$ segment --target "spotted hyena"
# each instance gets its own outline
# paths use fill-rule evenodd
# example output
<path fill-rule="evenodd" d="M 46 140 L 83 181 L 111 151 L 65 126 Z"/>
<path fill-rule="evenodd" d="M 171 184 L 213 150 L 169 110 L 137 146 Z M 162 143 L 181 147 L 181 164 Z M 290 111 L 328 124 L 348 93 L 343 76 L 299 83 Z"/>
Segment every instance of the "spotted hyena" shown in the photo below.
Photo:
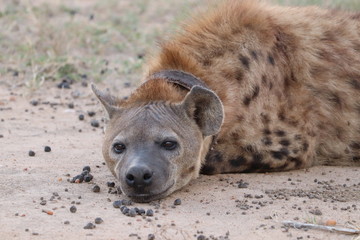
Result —
<path fill-rule="evenodd" d="M 210 174 L 244 172 L 263 172 L 282 171 L 309 167 L 315 165 L 360 165 L 360 14 L 331 10 L 325 10 L 315 7 L 298 8 L 271 6 L 255 1 L 227 1 L 214 10 L 195 18 L 178 34 L 168 41 L 161 44 L 159 53 L 149 61 L 145 82 L 125 101 L 92 88 L 110 115 L 103 146 L 103 155 L 112 173 L 118 178 L 123 192 L 135 201 L 149 201 L 162 198 L 185 185 L 201 173 Z"/>

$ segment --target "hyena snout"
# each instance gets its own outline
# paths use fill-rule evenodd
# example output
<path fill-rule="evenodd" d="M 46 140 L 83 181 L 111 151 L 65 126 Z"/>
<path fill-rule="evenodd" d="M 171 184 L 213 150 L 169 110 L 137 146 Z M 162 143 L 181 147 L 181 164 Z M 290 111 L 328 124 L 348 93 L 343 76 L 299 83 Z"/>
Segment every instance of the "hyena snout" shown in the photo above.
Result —
<path fill-rule="evenodd" d="M 153 175 L 154 173 L 148 166 L 144 165 L 137 165 L 129 168 L 126 172 L 125 177 L 125 181 L 128 186 L 132 188 L 137 192 L 141 191 L 143 189 L 148 186 L 150 186 L 153 182 Z"/>

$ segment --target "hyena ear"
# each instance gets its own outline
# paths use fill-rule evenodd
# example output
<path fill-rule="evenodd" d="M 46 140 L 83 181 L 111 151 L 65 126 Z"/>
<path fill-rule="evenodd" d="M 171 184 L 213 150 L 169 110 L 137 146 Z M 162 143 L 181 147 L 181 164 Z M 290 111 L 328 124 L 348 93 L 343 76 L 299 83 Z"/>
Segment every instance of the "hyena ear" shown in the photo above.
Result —
<path fill-rule="evenodd" d="M 224 114 L 223 105 L 221 101 L 217 95 L 212 91 L 208 89 L 198 86 L 194 86 L 191 90 L 186 96 L 182 103 L 183 107 L 190 118 L 194 119 L 200 128 L 204 136 L 208 136 L 216 134 L 220 129 L 223 122 Z"/>
<path fill-rule="evenodd" d="M 119 112 L 120 110 L 120 109 L 117 105 L 118 99 L 110 94 L 108 93 L 103 92 L 96 88 L 94 84 L 91 84 L 91 86 L 92 90 L 97 97 L 100 101 L 106 110 L 108 114 L 110 119 L 113 117 L 115 112 Z"/>

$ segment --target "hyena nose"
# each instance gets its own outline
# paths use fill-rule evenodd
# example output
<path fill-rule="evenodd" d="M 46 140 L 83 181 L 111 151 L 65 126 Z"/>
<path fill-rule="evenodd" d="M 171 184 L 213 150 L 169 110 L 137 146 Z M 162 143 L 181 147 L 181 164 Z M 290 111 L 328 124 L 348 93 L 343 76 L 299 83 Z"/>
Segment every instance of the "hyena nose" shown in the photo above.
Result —
<path fill-rule="evenodd" d="M 127 172 L 125 178 L 126 176 L 126 182 L 130 187 L 137 188 L 142 188 L 146 186 L 148 186 L 152 183 L 152 179 L 153 173 L 151 170 L 144 166 L 132 166 Z"/>

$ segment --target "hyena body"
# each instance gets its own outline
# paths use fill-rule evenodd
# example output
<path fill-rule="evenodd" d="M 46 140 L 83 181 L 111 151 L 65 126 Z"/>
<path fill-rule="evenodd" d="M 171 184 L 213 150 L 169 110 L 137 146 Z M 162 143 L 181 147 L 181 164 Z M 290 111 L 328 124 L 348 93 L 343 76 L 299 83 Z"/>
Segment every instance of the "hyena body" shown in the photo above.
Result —
<path fill-rule="evenodd" d="M 120 101 L 95 89 L 96 93 L 109 112 L 110 118 L 103 149 L 104 156 L 111 170 L 119 179 L 124 192 L 137 201 L 148 201 L 163 197 L 187 184 L 201 172 L 207 174 L 243 172 L 259 172 L 280 171 L 310 167 L 315 164 L 360 166 L 360 14 L 326 10 L 315 7 L 300 8 L 282 7 L 273 7 L 252 1 L 226 1 L 222 6 L 193 20 L 174 38 L 162 44 L 160 51 L 149 63 L 146 82 L 142 85 L 126 100 Z M 192 85 L 187 90 L 176 82 L 188 82 L 190 77 Z M 114 146 L 123 150 L 114 153 Z M 175 70 L 175 75 L 165 70 Z"/>

